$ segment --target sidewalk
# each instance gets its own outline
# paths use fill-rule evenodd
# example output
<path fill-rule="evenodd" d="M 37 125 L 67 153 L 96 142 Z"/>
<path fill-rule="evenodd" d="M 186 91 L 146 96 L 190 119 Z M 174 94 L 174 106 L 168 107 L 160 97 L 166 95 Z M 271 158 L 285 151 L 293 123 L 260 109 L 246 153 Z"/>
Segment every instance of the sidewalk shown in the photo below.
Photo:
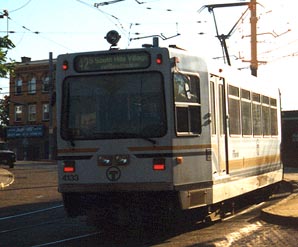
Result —
<path fill-rule="evenodd" d="M 38 165 L 49 165 L 53 164 L 53 165 L 57 164 L 57 161 L 55 160 L 45 160 L 33 161 L 29 161 L 19 160 L 21 161 L 17 161 L 16 160 L 15 165 L 33 165 L 31 164 Z"/>
<path fill-rule="evenodd" d="M 283 225 L 293 225 L 298 226 L 298 168 L 285 168 L 284 175 L 284 181 L 289 184 L 293 192 L 289 196 L 275 204 L 266 208 L 261 211 L 261 219 L 262 219 L 270 223 L 278 224 Z M 282 193 L 287 191 L 279 191 Z"/>

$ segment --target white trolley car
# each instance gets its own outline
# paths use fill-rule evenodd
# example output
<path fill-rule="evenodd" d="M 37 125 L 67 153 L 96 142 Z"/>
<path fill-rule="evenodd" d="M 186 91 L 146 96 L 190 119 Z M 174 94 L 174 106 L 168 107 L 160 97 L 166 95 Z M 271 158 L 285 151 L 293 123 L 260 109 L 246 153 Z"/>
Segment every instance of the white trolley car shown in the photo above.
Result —
<path fill-rule="evenodd" d="M 86 214 L 95 210 L 103 217 L 117 221 L 130 214 L 145 212 L 151 216 L 161 210 L 176 212 L 200 208 L 209 212 L 233 198 L 261 189 L 266 190 L 282 180 L 283 170 L 280 158 L 281 127 L 280 122 L 280 103 L 278 90 L 257 80 L 253 77 L 234 70 L 228 66 L 213 66 L 201 57 L 176 47 L 160 48 L 156 43 L 150 47 L 120 50 L 112 48 L 106 51 L 101 51 L 60 55 L 57 60 L 56 88 L 57 104 L 59 190 L 62 194 L 66 211 L 71 216 Z"/>

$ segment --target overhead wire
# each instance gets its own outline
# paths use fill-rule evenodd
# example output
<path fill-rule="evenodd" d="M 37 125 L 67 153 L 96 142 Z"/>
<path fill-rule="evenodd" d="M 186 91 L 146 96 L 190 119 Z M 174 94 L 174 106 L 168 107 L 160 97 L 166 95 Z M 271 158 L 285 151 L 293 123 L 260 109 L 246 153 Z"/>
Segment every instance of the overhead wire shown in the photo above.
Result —
<path fill-rule="evenodd" d="M 280 42 L 276 42 L 278 46 L 273 47 L 270 49 L 264 50 L 264 48 L 263 47 L 262 52 L 258 52 L 258 58 L 269 60 L 265 62 L 268 63 L 285 58 L 291 56 L 297 56 L 298 54 L 296 54 L 292 52 L 284 51 L 284 54 L 279 54 L 276 56 L 273 55 L 278 53 L 276 52 L 285 48 L 289 48 L 290 45 L 292 45 L 298 41 L 298 39 L 297 39 L 295 40 L 294 40 L 282 45 L 280 45 Z M 289 28 L 288 31 L 285 32 L 280 35 L 276 35 L 273 31 L 272 36 L 274 39 L 279 38 L 284 34 L 285 34 L 291 30 Z M 266 11 L 265 13 L 261 13 L 260 15 L 265 15 L 270 14 L 273 12 L 271 11 Z M 242 34 L 242 39 L 245 37 L 249 37 L 251 36 L 247 35 L 246 36 Z M 268 39 L 265 39 L 264 43 L 268 43 Z M 271 34 L 270 32 L 262 33 L 263 34 Z M 243 20 L 247 19 L 247 15 Z M 238 27 L 238 30 L 240 30 L 240 27 Z M 271 55 L 269 56 L 263 56 L 265 55 Z M 260 41 L 257 42 L 260 44 Z M 257 50 L 261 50 L 260 48 Z"/>
<path fill-rule="evenodd" d="M 66 47 L 66 46 L 51 39 L 47 37 L 43 37 L 45 36 L 41 35 L 41 32 L 37 31 L 33 31 L 29 28 L 25 26 L 20 24 L 12 19 L 12 18 L 8 16 L 7 18 L 11 21 L 18 25 L 23 29 L 30 33 L 37 35 L 42 38 L 46 40 L 56 44 L 57 45 L 64 48 L 65 49 L 72 51 L 75 51 L 70 48 L 71 47 Z M 19 43 L 23 40 L 24 36 L 24 34 L 20 42 Z M 9 34 L 9 29 L 8 32 Z M 13 33 L 15 33 L 14 31 Z"/>
<path fill-rule="evenodd" d="M 29 3 L 33 0 L 28 0 L 25 4 L 18 8 L 14 10 L 9 11 L 9 13 L 12 13 L 20 10 L 24 8 L 29 4 L 31 4 Z"/>
<path fill-rule="evenodd" d="M 77 2 L 86 6 L 93 9 L 93 10 L 98 11 L 114 25 L 115 25 L 118 30 L 125 36 L 126 36 L 128 40 L 131 40 L 131 36 L 134 35 L 139 36 L 142 32 L 133 32 L 134 27 L 139 26 L 148 25 L 152 25 L 152 23 L 147 24 L 143 22 L 133 23 L 127 23 L 127 29 L 124 25 L 123 21 L 117 16 L 106 11 L 102 10 L 102 7 L 106 4 L 103 4 L 97 7 L 86 2 L 82 0 L 76 0 Z M 24 25 L 18 24 L 25 31 L 21 40 L 19 43 L 23 41 L 24 35 L 28 32 L 37 35 L 42 38 L 68 50 L 74 51 L 71 48 L 52 39 L 41 34 L 59 34 L 59 32 L 50 32 L 34 31 L 28 27 Z M 152 1 L 143 1 L 133 0 L 139 7 L 137 8 L 142 8 L 151 11 L 162 11 L 166 13 L 174 12 L 181 12 L 184 10 L 176 10 L 172 8 L 165 8 L 151 7 L 151 3 L 159 1 L 158 0 Z M 20 7 L 14 10 L 9 12 L 14 12 L 22 9 L 29 5 L 33 0 L 29 0 Z M 117 4 L 126 1 L 124 0 L 108 1 L 103 3 L 113 4 Z M 80 33 L 82 32 L 60 32 L 66 34 L 71 34 Z M 273 52 L 277 49 L 272 49 L 262 53 L 268 53 Z M 175 21 L 175 23 L 171 23 L 174 25 L 176 25 L 177 28 L 179 23 L 181 22 Z M 21 32 L 14 31 L 13 33 L 19 33 Z M 8 17 L 10 21 L 14 21 L 9 17 Z M 144 34 L 146 33 L 142 33 L 142 35 Z M 159 24 L 160 22 L 156 23 Z"/>
<path fill-rule="evenodd" d="M 74 50 L 54 40 L 49 38 L 42 35 L 40 34 L 43 33 L 48 33 L 46 32 L 34 31 L 24 25 L 22 25 L 13 20 L 10 16 L 7 15 L 7 20 L 11 21 L 15 23 L 21 27 L 23 29 L 30 33 L 38 35 L 42 38 L 59 46 L 70 51 L 74 51 Z M 29 5 L 32 1 L 33 0 L 28 0 L 27 2 L 20 7 L 16 9 L 9 11 L 9 13 L 12 13 L 20 10 L 24 8 Z M 101 10 L 98 10 L 104 14 L 109 15 L 115 19 L 119 21 L 119 19 L 115 16 L 109 14 Z M 5 33 L 11 34 L 15 33 L 19 33 L 20 32 L 6 30 Z M 17 44 L 20 44 L 22 41 L 26 33 L 27 32 L 23 32 L 23 35 L 21 39 Z M 88 5 L 88 4 L 80 0 L 75 0 L 86 5 Z M 0 31 L 0 32 L 4 32 L 5 31 Z M 64 32 L 63 32 L 64 34 L 66 33 Z"/>
<path fill-rule="evenodd" d="M 143 25 L 145 24 L 141 22 L 136 23 L 128 22 L 129 21 L 123 22 L 119 17 L 115 15 L 102 10 L 102 7 L 113 4 L 114 5 L 122 2 L 124 1 L 108 1 L 99 3 L 95 3 L 93 6 L 88 3 L 87 3 L 82 0 L 75 0 L 78 2 L 90 8 L 95 9 L 101 12 L 112 24 L 116 26 L 117 30 L 124 36 L 126 37 L 128 41 L 128 45 L 126 46 L 129 46 L 132 40 L 134 40 L 135 39 L 130 36 L 134 33 L 137 37 L 138 36 L 142 33 L 138 31 L 134 32 L 132 31 L 134 26 L 138 26 Z M 150 10 L 168 12 L 175 12 L 175 10 L 168 8 L 162 8 L 164 9 L 147 6 L 149 5 L 148 4 L 159 1 L 161 0 L 147 1 L 140 1 L 134 0 L 138 7 L 143 9 Z M 171 23 L 171 25 L 175 25 L 177 28 L 177 21 L 173 22 L 175 23 Z M 161 23 L 159 18 L 159 22 L 155 25 L 160 25 Z M 152 25 L 152 23 L 149 24 Z"/>
<path fill-rule="evenodd" d="M 127 31 L 126 33 L 124 27 L 122 24 L 119 18 L 114 15 L 111 14 L 102 10 L 99 8 L 95 8 L 94 5 L 91 5 L 81 0 L 74 0 L 88 7 L 98 11 L 104 15 L 113 25 L 115 25 L 122 34 L 127 35 Z"/>
<path fill-rule="evenodd" d="M 131 30 L 132 32 L 132 27 L 131 23 L 128 24 L 129 28 L 127 30 L 120 19 L 120 18 L 113 14 L 111 14 L 99 8 L 96 8 L 88 3 L 82 0 L 75 0 L 78 2 L 88 7 L 98 11 L 106 17 L 112 24 L 116 26 L 121 33 L 122 34 L 129 40 L 130 40 Z M 9 20 L 15 22 L 25 30 L 33 34 L 37 34 L 44 39 L 45 39 L 58 45 L 66 49 L 67 49 L 71 50 L 72 49 L 47 37 L 42 36 L 41 34 L 51 33 L 49 32 L 39 31 L 35 31 L 31 30 L 28 26 L 22 25 L 16 22 L 10 17 L 8 17 Z M 144 5 L 150 3 L 156 2 L 161 0 L 145 1 L 139 1 L 135 0 L 136 4 L 140 5 Z M 164 9 L 148 7 L 143 7 L 149 10 L 160 10 L 168 12 L 171 12 L 175 10 L 171 9 Z M 33 0 L 28 0 L 25 4 L 18 8 L 9 12 L 14 12 L 24 8 L 25 7 Z M 19 33 L 21 32 L 15 31 L 11 31 L 7 30 L 7 32 L 11 34 L 15 33 Z M 110 3 L 122 2 L 120 1 L 109 1 L 103 3 L 107 3 L 112 2 Z M 178 22 L 176 21 L 173 25 L 177 25 Z M 71 32 L 63 32 L 63 34 L 66 34 Z M 134 34 L 138 35 L 139 31 Z M 24 35 L 23 33 L 23 36 L 21 40 L 23 39 Z M 159 25 L 160 21 L 158 24 Z M 142 24 L 137 24 L 140 25 Z M 59 32 L 54 32 L 57 33 Z M 75 32 L 78 33 L 80 32 Z M 22 41 L 18 42 L 19 43 Z"/>

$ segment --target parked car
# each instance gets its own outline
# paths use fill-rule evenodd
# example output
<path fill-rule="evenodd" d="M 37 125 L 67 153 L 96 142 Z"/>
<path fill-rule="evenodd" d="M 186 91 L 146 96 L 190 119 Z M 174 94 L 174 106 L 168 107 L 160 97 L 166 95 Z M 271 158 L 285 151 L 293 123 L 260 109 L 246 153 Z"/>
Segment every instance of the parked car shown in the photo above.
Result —
<path fill-rule="evenodd" d="M 8 167 L 13 168 L 16 161 L 16 155 L 13 151 L 9 150 L 8 146 L 6 142 L 1 142 L 0 140 L 0 164 L 4 164 L 10 166 Z"/>

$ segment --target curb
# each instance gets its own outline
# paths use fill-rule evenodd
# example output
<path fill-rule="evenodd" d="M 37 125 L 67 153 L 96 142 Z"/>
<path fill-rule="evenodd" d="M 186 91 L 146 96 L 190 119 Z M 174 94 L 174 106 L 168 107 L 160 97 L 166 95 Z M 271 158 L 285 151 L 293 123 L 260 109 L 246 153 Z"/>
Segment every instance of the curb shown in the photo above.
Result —
<path fill-rule="evenodd" d="M 42 164 L 47 165 L 54 165 L 58 162 L 55 160 L 47 160 L 31 161 L 25 161 L 19 160 L 21 161 L 16 161 L 15 164 L 16 165 L 42 165 Z"/>
<path fill-rule="evenodd" d="M 4 189 L 4 188 L 9 186 L 10 185 L 14 182 L 14 175 L 8 171 L 4 169 L 0 168 L 0 189 Z"/>
<path fill-rule="evenodd" d="M 283 207 L 285 205 L 289 204 L 290 201 L 294 200 L 298 200 L 298 194 L 296 193 L 290 195 L 276 204 L 268 207 L 261 210 L 260 218 L 265 221 L 269 223 L 280 225 L 293 226 L 293 225 L 297 226 L 298 222 L 298 217 L 296 216 L 291 216 L 289 213 L 288 215 L 282 214 L 280 210 L 278 210 L 279 207 Z M 297 212 L 298 210 L 298 203 L 297 205 Z"/>

